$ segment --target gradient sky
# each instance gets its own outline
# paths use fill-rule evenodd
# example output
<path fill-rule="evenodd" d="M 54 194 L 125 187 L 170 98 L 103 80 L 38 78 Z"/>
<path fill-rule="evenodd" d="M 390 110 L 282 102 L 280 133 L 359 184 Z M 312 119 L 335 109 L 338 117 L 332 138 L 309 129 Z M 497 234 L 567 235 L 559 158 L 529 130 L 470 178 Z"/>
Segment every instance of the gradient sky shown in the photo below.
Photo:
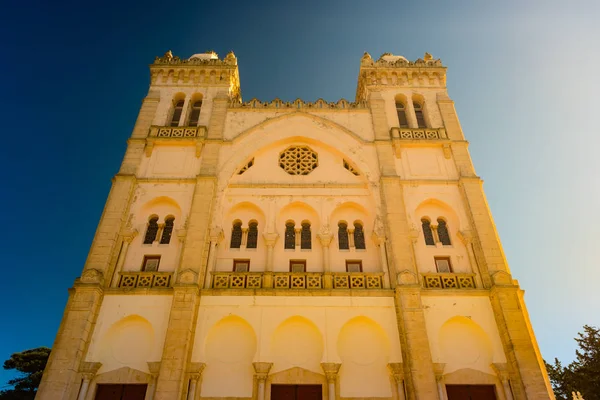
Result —
<path fill-rule="evenodd" d="M 513 274 L 521 283 L 543 357 L 568 362 L 574 358 L 575 336 L 585 323 L 600 326 L 600 265 L 597 248 L 600 244 L 600 190 L 596 152 L 600 151 L 600 1 L 484 1 L 321 1 L 135 2 L 35 1 L 4 3 L 0 17 L 0 34 L 4 44 L 0 55 L 1 131 L 0 167 L 3 172 L 0 201 L 5 228 L 0 231 L 3 270 L 0 276 L 0 361 L 21 350 L 53 343 L 67 298 L 67 290 L 81 271 L 113 177 L 118 168 L 149 81 L 148 63 L 169 49 L 182 58 L 213 48 L 222 58 L 230 49 L 238 56 L 243 98 L 303 100 L 354 98 L 360 58 L 365 50 L 375 58 L 388 51 L 414 60 L 428 52 L 448 66 L 448 91 L 456 106 L 478 175 L 485 179 L 485 190 Z M 0 389 L 10 374 L 0 371 Z"/>

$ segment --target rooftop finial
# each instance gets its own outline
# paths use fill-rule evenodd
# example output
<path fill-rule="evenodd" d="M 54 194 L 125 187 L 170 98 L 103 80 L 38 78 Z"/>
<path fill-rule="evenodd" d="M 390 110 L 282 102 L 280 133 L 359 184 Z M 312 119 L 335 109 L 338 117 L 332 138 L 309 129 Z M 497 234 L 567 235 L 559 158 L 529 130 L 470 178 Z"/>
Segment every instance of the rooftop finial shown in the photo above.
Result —
<path fill-rule="evenodd" d="M 173 59 L 172 51 L 170 50 L 168 50 L 164 55 L 163 57 L 167 60 L 169 61 Z"/>
<path fill-rule="evenodd" d="M 429 61 L 433 59 L 432 55 L 430 53 L 426 52 L 425 51 L 424 57 L 424 61 Z"/>

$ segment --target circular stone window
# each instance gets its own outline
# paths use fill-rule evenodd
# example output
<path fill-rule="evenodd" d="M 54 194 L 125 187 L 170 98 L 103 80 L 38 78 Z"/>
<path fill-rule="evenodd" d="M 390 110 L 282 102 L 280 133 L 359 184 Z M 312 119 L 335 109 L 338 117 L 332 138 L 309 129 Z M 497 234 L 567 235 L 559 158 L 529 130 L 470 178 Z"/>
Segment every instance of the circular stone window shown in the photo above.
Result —
<path fill-rule="evenodd" d="M 290 175 L 307 175 L 315 169 L 318 165 L 318 157 L 316 152 L 306 146 L 290 146 L 279 155 L 279 166 Z"/>

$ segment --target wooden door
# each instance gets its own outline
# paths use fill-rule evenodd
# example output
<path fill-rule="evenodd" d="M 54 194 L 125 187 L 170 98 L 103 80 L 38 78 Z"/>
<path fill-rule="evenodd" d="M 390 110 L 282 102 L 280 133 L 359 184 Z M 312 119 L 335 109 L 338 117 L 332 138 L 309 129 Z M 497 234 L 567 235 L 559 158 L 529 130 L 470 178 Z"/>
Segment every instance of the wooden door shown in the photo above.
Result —
<path fill-rule="evenodd" d="M 322 400 L 322 385 L 275 385 L 274 383 L 271 387 L 271 400 Z"/>
<path fill-rule="evenodd" d="M 137 384 L 126 385 L 120 384 L 102 384 L 97 386 L 95 400 L 144 400 L 147 388 L 147 385 Z"/>
<path fill-rule="evenodd" d="M 446 385 L 448 400 L 496 400 L 496 394 L 494 385 Z"/>

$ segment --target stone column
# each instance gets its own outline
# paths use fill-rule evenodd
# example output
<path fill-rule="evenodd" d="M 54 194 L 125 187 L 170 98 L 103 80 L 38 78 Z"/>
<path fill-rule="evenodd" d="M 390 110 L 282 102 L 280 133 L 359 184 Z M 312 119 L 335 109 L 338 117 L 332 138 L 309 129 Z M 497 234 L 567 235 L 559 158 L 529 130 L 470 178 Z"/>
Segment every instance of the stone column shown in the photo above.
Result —
<path fill-rule="evenodd" d="M 264 233 L 263 236 L 266 246 L 266 261 L 264 278 L 263 283 L 263 288 L 273 288 L 273 279 L 274 259 L 273 261 L 274 253 L 274 247 L 277 240 L 279 236 L 279 234 L 275 232 L 271 232 L 269 233 Z"/>
<path fill-rule="evenodd" d="M 434 366 L 435 376 L 438 388 L 439 398 L 441 400 L 447 400 L 446 390 L 445 387 L 443 373 L 445 367 L 445 363 L 435 363 Z"/>
<path fill-rule="evenodd" d="M 207 263 L 207 271 L 205 279 L 205 288 L 208 289 L 211 287 L 212 276 L 215 270 L 216 265 L 217 245 L 223 240 L 224 236 L 223 230 L 219 227 L 216 227 L 210 230 L 210 242 L 209 253 Z"/>
<path fill-rule="evenodd" d="M 328 400 L 336 400 L 336 385 L 337 377 L 341 364 L 339 363 L 321 363 L 322 368 L 325 373 L 328 385 Z"/>
<path fill-rule="evenodd" d="M 322 246 L 323 252 L 323 267 L 324 277 L 323 288 L 332 288 L 333 283 L 332 282 L 330 259 L 329 247 L 332 241 L 333 236 L 330 230 L 329 225 L 325 224 L 321 229 L 317 236 Z"/>
<path fill-rule="evenodd" d="M 123 240 L 123 244 L 117 262 L 113 276 L 112 283 L 108 286 L 114 287 L 118 286 L 119 282 L 118 275 L 122 270 L 125 261 L 129 246 L 138 233 L 138 230 L 130 229 L 132 230 L 127 230 L 122 233 Z"/>
<path fill-rule="evenodd" d="M 149 369 L 151 378 L 147 388 L 146 395 L 144 400 L 153 400 L 156 388 L 156 384 L 158 376 L 160 369 L 160 362 L 147 362 L 148 368 Z"/>
<path fill-rule="evenodd" d="M 266 380 L 268 376 L 270 370 L 273 364 L 264 362 L 254 362 L 253 364 L 255 371 L 255 376 L 257 383 L 257 400 L 265 400 L 265 392 Z"/>
<path fill-rule="evenodd" d="M 85 400 L 87 394 L 89 389 L 90 383 L 98 371 L 102 364 L 98 362 L 85 362 L 81 364 L 82 381 L 81 386 L 78 395 L 77 400 Z"/>
<path fill-rule="evenodd" d="M 404 378 L 403 363 L 388 363 L 388 369 L 393 378 L 395 383 L 395 387 L 397 394 L 397 400 L 405 400 Z"/>
<path fill-rule="evenodd" d="M 385 289 L 390 288 L 389 268 L 388 263 L 385 246 L 386 238 L 383 232 L 379 231 L 373 231 L 372 238 L 376 246 L 378 247 L 380 263 L 380 268 L 383 273 L 383 285 Z"/>
<path fill-rule="evenodd" d="M 300 248 L 301 246 L 301 228 L 295 228 L 295 246 L 296 248 Z"/>
<path fill-rule="evenodd" d="M 498 378 L 501 382 L 504 393 L 504 397 L 508 400 L 513 400 L 512 391 L 509 380 L 509 376 L 507 371 L 507 367 L 506 363 L 492 363 L 491 366 L 494 371 L 495 371 Z"/>
<path fill-rule="evenodd" d="M 349 246 L 350 248 L 354 248 L 355 246 L 354 237 L 354 233 L 355 229 L 353 228 L 347 228 L 348 238 L 349 242 Z"/>

